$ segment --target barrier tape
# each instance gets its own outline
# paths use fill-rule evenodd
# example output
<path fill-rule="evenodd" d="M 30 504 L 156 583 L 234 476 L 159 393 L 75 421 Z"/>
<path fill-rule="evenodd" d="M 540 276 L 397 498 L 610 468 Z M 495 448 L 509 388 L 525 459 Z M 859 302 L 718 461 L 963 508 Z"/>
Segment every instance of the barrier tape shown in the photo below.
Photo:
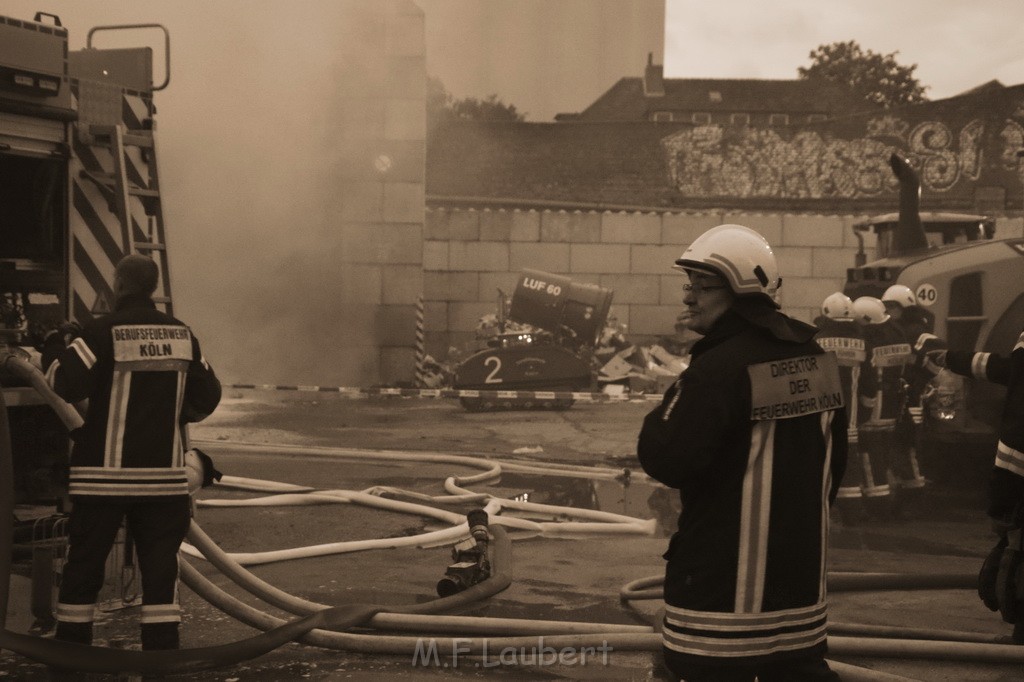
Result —
<path fill-rule="evenodd" d="M 569 399 L 582 402 L 649 402 L 662 400 L 662 394 L 644 394 L 626 393 L 614 395 L 605 393 L 583 392 L 455 389 L 443 388 L 438 389 L 392 388 L 383 387 L 375 388 L 339 387 L 308 385 L 238 384 L 227 384 L 223 388 L 240 389 L 336 393 L 348 397 L 357 398 L 381 396 L 393 396 L 448 399 L 457 398 L 491 398 L 499 400 L 564 400 Z"/>

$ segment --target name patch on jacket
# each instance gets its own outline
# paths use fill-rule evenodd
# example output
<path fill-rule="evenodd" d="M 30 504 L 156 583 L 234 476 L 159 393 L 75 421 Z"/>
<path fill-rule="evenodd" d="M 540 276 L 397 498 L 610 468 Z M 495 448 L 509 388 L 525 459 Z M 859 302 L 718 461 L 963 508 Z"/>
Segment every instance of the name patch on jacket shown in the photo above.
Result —
<path fill-rule="evenodd" d="M 119 325 L 112 328 L 114 360 L 118 362 L 132 362 L 158 360 L 192 360 L 192 344 L 190 330 L 185 327 L 170 325 Z"/>
<path fill-rule="evenodd" d="M 903 343 L 878 346 L 873 349 L 871 365 L 877 368 L 886 367 L 891 367 L 908 364 L 912 361 L 912 350 L 909 344 Z"/>
<path fill-rule="evenodd" d="M 819 354 L 766 362 L 747 366 L 752 390 L 751 400 L 752 404 L 751 419 L 756 421 L 792 418 L 839 408 L 843 405 L 843 399 L 836 355 L 830 353 Z"/>
<path fill-rule="evenodd" d="M 852 364 L 859 364 L 865 360 L 866 356 L 865 340 L 853 337 L 819 337 L 816 341 L 822 349 L 829 352 L 835 353 L 842 365 Z"/>

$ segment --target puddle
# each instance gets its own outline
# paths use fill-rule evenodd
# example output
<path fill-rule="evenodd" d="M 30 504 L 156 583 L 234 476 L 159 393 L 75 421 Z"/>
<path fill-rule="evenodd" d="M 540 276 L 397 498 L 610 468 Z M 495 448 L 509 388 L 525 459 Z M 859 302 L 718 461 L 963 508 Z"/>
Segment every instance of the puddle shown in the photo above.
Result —
<path fill-rule="evenodd" d="M 656 536 L 667 537 L 676 531 L 678 518 L 681 508 L 678 492 L 645 482 L 583 479 L 569 477 L 511 473 L 502 473 L 500 479 L 485 485 L 474 486 L 476 490 L 530 502 L 603 511 L 644 519 L 654 518 L 657 522 Z"/>

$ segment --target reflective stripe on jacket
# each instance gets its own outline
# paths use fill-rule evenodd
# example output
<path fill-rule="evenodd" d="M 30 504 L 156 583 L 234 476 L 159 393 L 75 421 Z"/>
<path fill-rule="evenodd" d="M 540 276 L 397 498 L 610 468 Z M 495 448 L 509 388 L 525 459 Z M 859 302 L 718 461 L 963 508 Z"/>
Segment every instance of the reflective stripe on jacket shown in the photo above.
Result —
<path fill-rule="evenodd" d="M 638 441 L 638 457 L 647 474 L 680 492 L 682 507 L 678 529 L 666 553 L 664 646 L 696 656 L 742 658 L 779 657 L 789 652 L 825 646 L 825 562 L 829 503 L 835 496 L 846 463 L 847 427 L 843 408 L 813 391 L 802 393 L 802 369 L 826 354 L 812 339 L 816 329 L 776 312 L 736 310 L 734 305 L 693 348 L 691 365 L 646 418 Z M 793 400 L 759 408 L 756 366 L 778 366 L 777 379 L 794 393 Z M 838 394 L 842 396 L 835 364 L 829 364 Z"/>
<path fill-rule="evenodd" d="M 948 351 L 946 357 L 946 367 L 959 375 L 991 381 L 1006 386 L 1007 390 L 998 432 L 998 443 L 990 486 L 991 496 L 988 513 L 995 518 L 1005 518 L 1014 514 L 1024 512 L 1024 334 L 1022 332 L 1009 357 L 988 352 Z"/>
<path fill-rule="evenodd" d="M 182 408 L 187 404 L 189 413 L 205 416 L 219 403 L 221 386 L 201 354 L 199 344 L 185 324 L 159 311 L 148 297 L 128 296 L 119 301 L 115 312 L 91 321 L 48 368 L 47 379 L 56 392 L 69 403 L 89 400 L 85 424 L 73 434 L 69 489 L 71 495 L 110 496 L 184 495 L 188 493 L 181 438 Z"/>

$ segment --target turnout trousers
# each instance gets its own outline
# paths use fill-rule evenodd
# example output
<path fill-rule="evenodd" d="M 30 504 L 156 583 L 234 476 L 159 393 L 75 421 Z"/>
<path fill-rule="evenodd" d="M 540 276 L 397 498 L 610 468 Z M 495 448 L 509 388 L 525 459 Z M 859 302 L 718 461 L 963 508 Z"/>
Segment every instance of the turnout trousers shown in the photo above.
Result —
<path fill-rule="evenodd" d="M 921 426 L 921 408 L 911 408 L 909 414 L 903 416 L 897 423 L 895 433 L 895 445 L 892 462 L 894 478 L 899 489 L 910 490 L 924 488 L 927 480 L 921 475 L 917 453 L 918 430 Z"/>
<path fill-rule="evenodd" d="M 123 520 L 133 539 L 140 573 L 143 596 L 141 619 L 141 639 L 143 649 L 174 649 L 179 647 L 178 626 L 181 620 L 177 597 L 178 551 L 190 525 L 190 501 L 187 495 L 125 498 L 75 497 L 69 521 L 69 549 L 61 581 L 58 601 L 56 639 L 91 644 L 96 599 L 103 585 L 106 560 Z"/>
<path fill-rule="evenodd" d="M 862 426 L 859 430 L 859 448 L 863 457 L 862 465 L 864 473 L 863 496 L 868 499 L 887 499 L 891 493 L 891 486 L 890 482 L 893 477 L 893 456 L 896 444 L 895 425 L 882 428 L 866 428 Z"/>

